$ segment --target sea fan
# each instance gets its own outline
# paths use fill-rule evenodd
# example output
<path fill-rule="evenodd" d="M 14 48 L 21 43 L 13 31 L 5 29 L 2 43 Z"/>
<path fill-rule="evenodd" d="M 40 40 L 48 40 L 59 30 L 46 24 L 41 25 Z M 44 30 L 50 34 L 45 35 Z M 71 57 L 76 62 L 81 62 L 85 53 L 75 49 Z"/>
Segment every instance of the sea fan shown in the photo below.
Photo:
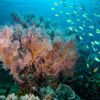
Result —
<path fill-rule="evenodd" d="M 20 72 L 26 68 L 26 67 L 30 69 L 29 67 L 34 65 L 35 71 L 37 74 L 41 74 L 42 73 L 48 76 L 49 75 L 56 77 L 58 77 L 59 73 L 62 71 L 64 71 L 68 75 L 72 75 L 73 70 L 72 72 L 73 67 L 75 64 L 78 56 L 76 47 L 74 41 L 72 41 L 65 43 L 62 41 L 56 41 L 55 43 L 49 42 L 51 41 L 50 38 L 48 40 L 47 38 L 42 36 L 42 34 L 35 34 L 33 30 L 31 28 L 25 29 L 21 27 L 20 31 L 19 32 L 19 28 L 13 27 L 7 27 L 3 29 L 2 30 L 0 33 L 0 56 L 4 63 L 6 69 L 10 69 L 15 79 L 20 83 L 24 82 L 19 78 Z"/>
<path fill-rule="evenodd" d="M 0 56 L 2 60 L 4 61 L 6 64 L 9 64 L 12 63 L 11 59 L 13 59 L 13 57 L 12 57 L 8 60 L 9 56 L 12 56 L 11 54 L 12 54 L 12 51 L 15 54 L 16 51 L 14 51 L 16 48 L 15 48 L 15 44 L 17 44 L 17 42 L 16 43 L 14 42 L 14 43 L 11 42 L 12 38 L 13 31 L 12 28 L 6 26 L 6 27 L 4 27 L 4 29 L 1 30 L 1 32 L 0 32 Z M 14 50 L 13 50 L 14 49 Z M 14 52 L 13 51 L 14 51 Z"/>
<path fill-rule="evenodd" d="M 53 48 L 54 49 L 50 51 L 45 58 L 38 59 L 41 61 L 36 61 L 35 64 L 37 66 L 36 70 L 37 68 L 37 72 L 43 72 L 49 75 L 53 75 L 57 77 L 61 71 L 65 71 L 67 75 L 71 75 L 73 71 L 72 72 L 73 67 L 75 64 L 78 57 L 77 49 L 76 49 L 74 41 L 73 41 L 66 43 L 66 44 L 62 42 L 59 42 L 55 43 L 55 44 Z"/>

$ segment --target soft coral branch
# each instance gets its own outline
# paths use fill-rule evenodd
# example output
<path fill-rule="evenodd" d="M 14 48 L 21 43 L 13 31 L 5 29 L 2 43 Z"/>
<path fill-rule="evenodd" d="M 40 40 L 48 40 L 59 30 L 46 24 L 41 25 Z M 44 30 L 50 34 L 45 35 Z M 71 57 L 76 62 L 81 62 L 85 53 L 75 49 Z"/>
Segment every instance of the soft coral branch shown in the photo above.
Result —
<path fill-rule="evenodd" d="M 21 33 L 20 38 L 16 37 L 18 35 L 14 35 L 19 31 L 15 28 L 15 29 L 8 27 L 7 27 L 1 31 L 0 34 L 0 57 L 2 57 L 3 61 L 6 66 L 7 69 L 10 69 L 15 78 L 18 82 L 23 82 L 19 77 L 20 71 L 27 67 L 27 68 L 34 65 L 35 69 L 35 70 L 37 74 L 44 73 L 47 75 L 50 75 L 58 77 L 58 76 L 61 71 L 65 71 L 69 76 L 69 73 L 72 73 L 73 66 L 75 65 L 77 58 L 78 55 L 74 40 L 66 43 L 65 43 L 61 41 L 55 42 L 53 45 L 47 38 L 40 36 L 42 35 L 40 34 L 35 34 L 34 36 L 34 31 L 31 30 L 31 31 L 22 28 L 19 33 Z M 25 34 L 26 33 L 28 34 Z M 40 38 L 41 37 L 41 40 Z"/>

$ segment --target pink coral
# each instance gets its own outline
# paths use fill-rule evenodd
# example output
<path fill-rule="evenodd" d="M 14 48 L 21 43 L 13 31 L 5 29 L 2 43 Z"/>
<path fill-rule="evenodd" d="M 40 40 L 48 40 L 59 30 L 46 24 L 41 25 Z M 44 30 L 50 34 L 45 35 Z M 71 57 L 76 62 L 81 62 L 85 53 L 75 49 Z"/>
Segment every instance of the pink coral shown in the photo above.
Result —
<path fill-rule="evenodd" d="M 11 72 L 16 80 L 21 83 L 22 82 L 23 82 L 19 77 L 19 75 L 20 71 L 27 67 L 27 68 L 33 65 L 35 66 L 36 72 L 36 73 L 40 74 L 41 72 L 47 74 L 45 75 L 49 75 L 56 76 L 57 77 L 62 70 L 66 72 L 64 73 L 67 73 L 67 75 L 71 75 L 72 73 L 73 66 L 75 65 L 78 55 L 74 40 L 66 43 L 65 43 L 61 41 L 55 42 L 55 44 L 50 43 L 49 40 L 44 37 L 43 37 L 39 36 L 42 34 L 34 35 L 34 32 L 25 30 L 24 28 L 20 29 L 21 33 L 25 32 L 24 33 L 24 34 L 20 34 L 20 36 L 18 39 L 18 33 L 17 35 L 18 30 L 17 29 L 9 28 L 11 27 L 7 27 L 1 31 L 0 34 L 0 56 L 4 63 L 4 65 L 7 67 L 4 67 L 11 70 Z M 26 32 L 28 34 L 25 34 Z M 41 39 L 39 38 L 41 37 Z"/>
<path fill-rule="evenodd" d="M 70 72 L 72 75 L 72 71 L 73 67 L 75 64 L 78 57 L 77 50 L 75 46 L 75 44 L 73 41 L 69 42 L 65 44 L 61 42 L 59 42 L 55 43 L 53 50 L 49 52 L 47 56 L 45 58 L 41 58 L 45 61 L 43 63 L 42 60 L 40 64 L 39 65 L 39 61 L 34 63 L 37 63 L 37 67 L 38 65 L 37 69 L 38 71 L 42 70 L 41 71 L 47 74 L 51 74 L 55 76 L 58 76 L 59 72 L 62 71 L 62 70 L 67 72 L 67 74 L 68 76 Z"/>

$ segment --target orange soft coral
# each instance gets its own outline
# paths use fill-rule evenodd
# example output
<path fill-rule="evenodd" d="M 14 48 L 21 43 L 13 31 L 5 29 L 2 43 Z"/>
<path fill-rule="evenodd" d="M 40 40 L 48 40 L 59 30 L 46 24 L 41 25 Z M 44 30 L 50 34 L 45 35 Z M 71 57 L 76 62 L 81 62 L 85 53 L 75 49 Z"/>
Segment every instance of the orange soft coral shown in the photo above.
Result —
<path fill-rule="evenodd" d="M 75 42 L 73 41 L 65 43 L 61 41 L 59 41 L 54 44 L 52 44 L 49 40 L 44 37 L 42 37 L 38 34 L 37 35 L 35 34 L 34 36 L 34 32 L 29 31 L 22 29 L 20 29 L 21 33 L 25 32 L 24 33 L 24 34 L 20 34 L 20 37 L 15 38 L 17 30 L 12 28 L 7 27 L 1 31 L 0 34 L 0 56 L 6 66 L 5 68 L 6 68 L 10 69 L 12 74 L 13 74 L 15 78 L 18 82 L 22 82 L 22 81 L 19 77 L 19 75 L 20 71 L 24 69 L 25 67 L 29 67 L 33 65 L 34 65 L 36 73 L 40 74 L 41 73 L 46 73 L 44 74 L 49 75 L 55 76 L 57 77 L 61 71 L 65 71 L 68 75 L 71 74 L 72 74 L 72 70 L 75 63 L 76 63 L 77 57 L 77 50 L 75 44 Z M 12 31 L 15 31 L 15 35 L 14 32 Z M 26 32 L 28 34 L 25 34 Z M 41 39 L 39 38 L 41 37 Z"/>
<path fill-rule="evenodd" d="M 44 58 L 39 59 L 42 60 L 34 63 L 36 63 L 38 67 L 37 68 L 37 72 L 43 72 L 50 75 L 58 76 L 59 73 L 61 73 L 59 72 L 63 70 L 64 71 L 66 70 L 67 74 L 71 73 L 72 75 L 72 70 L 74 65 L 76 62 L 78 56 L 76 46 L 75 48 L 75 44 L 72 40 L 71 42 L 65 43 L 67 44 L 60 42 L 55 43 L 55 44 L 52 51 L 50 51 L 46 57 L 45 56 L 45 60 Z M 68 69 L 69 72 L 67 72 Z"/>
<path fill-rule="evenodd" d="M 26 36 L 22 37 L 22 39 L 21 40 L 23 41 L 21 41 L 23 46 L 25 48 L 30 50 L 31 52 L 32 57 L 32 61 L 34 64 L 34 60 L 46 50 L 50 50 L 47 48 L 51 48 L 49 44 L 48 46 L 47 43 L 44 43 L 48 41 L 43 42 L 45 41 L 41 41 L 37 39 L 32 35 L 31 40 L 30 38 Z"/>
<path fill-rule="evenodd" d="M 17 54 L 18 44 L 19 46 L 18 41 L 16 41 L 13 43 L 11 43 L 11 40 L 13 32 L 12 28 L 6 27 L 0 32 L 0 58 L 1 56 L 2 60 L 4 60 L 4 62 L 8 65 L 10 65 L 12 62 L 14 58 Z"/>

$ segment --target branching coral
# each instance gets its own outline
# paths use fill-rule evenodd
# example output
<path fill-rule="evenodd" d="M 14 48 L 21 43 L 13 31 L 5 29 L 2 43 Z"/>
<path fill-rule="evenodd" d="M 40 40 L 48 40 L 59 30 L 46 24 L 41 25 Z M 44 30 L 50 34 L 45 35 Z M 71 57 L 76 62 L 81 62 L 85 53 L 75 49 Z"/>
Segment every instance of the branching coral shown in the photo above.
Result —
<path fill-rule="evenodd" d="M 18 74 L 16 70 L 16 64 L 15 63 L 17 59 L 18 55 L 18 49 L 20 45 L 19 46 L 19 41 L 13 41 L 12 43 L 13 33 L 13 29 L 11 27 L 7 27 L 7 25 L 5 28 L 1 30 L 0 35 L 0 57 L 1 59 L 4 63 L 4 68 L 6 69 L 10 69 L 11 70 L 11 74 L 12 72 L 15 78 L 16 77 L 17 80 L 18 78 L 17 79 Z"/>
<path fill-rule="evenodd" d="M 31 87 L 37 86 L 35 87 L 45 85 L 41 83 L 45 83 L 49 84 L 49 82 L 47 82 L 48 78 L 49 77 L 53 77 L 55 82 L 55 78 L 56 80 L 62 72 L 67 76 L 72 76 L 73 74 L 73 68 L 77 60 L 78 56 L 78 54 L 75 41 L 69 39 L 67 40 L 63 39 L 64 36 L 62 35 L 63 31 L 55 26 L 54 29 L 53 29 L 51 24 L 47 22 L 43 19 L 39 19 L 37 22 L 32 16 L 32 19 L 30 20 L 22 19 L 24 20 L 19 19 L 22 17 L 20 17 L 15 14 L 14 13 L 13 18 L 21 25 L 15 25 L 8 27 L 9 26 L 4 27 L 6 28 L 0 29 L 0 60 L 2 60 L 4 64 L 4 68 L 6 69 L 10 69 L 10 70 L 13 75 L 15 79 L 21 86 L 21 88 L 26 89 L 26 92 L 27 91 L 33 91 L 33 88 Z M 57 88 L 58 81 L 57 79 L 57 82 L 52 86 L 56 86 Z M 32 23 L 32 24 L 30 23 L 31 21 Z M 27 89 L 28 88 L 29 88 L 28 90 Z"/>
<path fill-rule="evenodd" d="M 46 57 L 44 58 L 46 59 L 41 59 L 45 61 L 41 61 L 39 65 L 38 66 L 42 67 L 37 70 L 40 70 L 41 68 L 42 72 L 56 76 L 59 76 L 57 75 L 61 72 L 59 71 L 63 71 L 65 70 L 68 76 L 70 72 L 71 74 L 74 65 L 76 61 L 78 56 L 77 55 L 77 51 L 75 45 L 76 44 L 72 41 L 70 42 L 69 42 L 65 44 L 61 42 L 59 42 L 55 43 L 55 44 L 52 51 L 50 51 Z"/>
<path fill-rule="evenodd" d="M 20 71 L 24 69 L 25 67 L 29 67 L 33 65 L 34 65 L 36 73 L 40 74 L 43 73 L 47 75 L 58 76 L 61 71 L 65 71 L 67 74 L 68 75 L 72 74 L 72 70 L 75 63 L 76 63 L 77 57 L 77 50 L 74 41 L 72 41 L 64 43 L 63 41 L 59 41 L 55 42 L 55 44 L 50 43 L 49 40 L 44 37 L 39 36 L 41 35 L 39 34 L 34 34 L 34 31 L 29 31 L 26 29 L 21 28 L 21 33 L 26 33 L 28 34 L 23 34 L 19 35 L 22 37 L 18 38 L 16 34 L 17 34 L 18 30 L 10 27 L 5 27 L 5 28 L 1 30 L 0 35 L 0 56 L 3 61 L 5 66 L 7 66 L 4 68 L 10 69 L 12 74 L 14 75 L 15 79 L 19 82 L 23 82 L 19 77 L 19 75 Z M 39 38 L 41 37 L 41 39 Z"/>
<path fill-rule="evenodd" d="M 0 55 L 2 56 L 0 56 L 3 61 L 4 61 L 6 65 L 11 65 L 18 53 L 17 54 L 17 50 L 19 47 L 19 42 L 17 41 L 11 42 L 12 38 L 13 31 L 12 28 L 8 27 L 5 27 L 0 33 Z"/>

